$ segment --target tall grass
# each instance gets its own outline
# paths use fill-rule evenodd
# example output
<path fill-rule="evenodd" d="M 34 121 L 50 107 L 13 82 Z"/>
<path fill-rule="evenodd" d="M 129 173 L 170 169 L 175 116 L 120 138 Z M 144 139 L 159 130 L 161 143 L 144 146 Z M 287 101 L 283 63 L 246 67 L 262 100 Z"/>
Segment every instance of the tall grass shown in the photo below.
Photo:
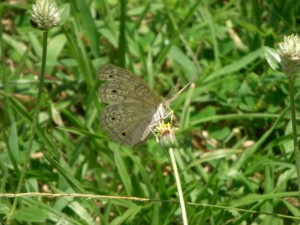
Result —
<path fill-rule="evenodd" d="M 269 224 L 297 224 L 300 217 L 290 120 L 289 115 L 288 82 L 284 75 L 270 69 L 261 56 L 261 47 L 265 45 L 272 46 L 283 39 L 283 35 L 298 32 L 297 19 L 299 3 L 282 1 L 162 1 L 121 1 L 117 4 L 111 1 L 70 1 L 71 13 L 64 25 L 52 29 L 49 34 L 44 91 L 35 140 L 21 193 L 37 192 L 89 194 L 126 197 L 117 199 L 60 196 L 55 198 L 19 196 L 17 208 L 12 218 L 16 224 L 46 223 L 77 224 L 122 224 L 182 224 L 180 208 L 177 198 L 176 184 L 169 158 L 153 138 L 141 147 L 134 149 L 113 144 L 102 131 L 99 122 L 99 115 L 104 106 L 99 100 L 97 94 L 99 83 L 96 78 L 96 71 L 102 65 L 108 63 L 123 66 L 144 79 L 162 101 L 175 93 L 196 75 L 200 76 L 193 88 L 181 94 L 170 106 L 175 113 L 174 124 L 179 128 L 176 134 L 180 146 L 175 154 L 184 196 L 189 224 L 237 224 L 246 223 Z M 0 102 L 0 193 L 15 193 L 32 133 L 30 129 L 36 101 L 37 81 L 41 64 L 42 37 L 40 33 L 28 31 L 30 2 L 18 4 L 8 1 L 0 4 L 1 25 Z M 6 217 L 12 206 L 12 199 L 0 195 L 0 222 L 5 223 Z M 295 96 L 299 96 L 299 80 L 295 80 Z M 133 197 L 150 200 L 134 201 Z M 58 5 L 69 2 L 61 0 Z"/>

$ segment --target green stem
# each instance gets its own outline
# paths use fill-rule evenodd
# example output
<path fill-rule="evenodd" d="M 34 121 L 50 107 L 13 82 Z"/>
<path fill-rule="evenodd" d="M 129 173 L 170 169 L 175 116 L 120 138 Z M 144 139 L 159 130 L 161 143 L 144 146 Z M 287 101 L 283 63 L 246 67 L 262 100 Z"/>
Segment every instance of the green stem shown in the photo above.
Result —
<path fill-rule="evenodd" d="M 22 169 L 17 188 L 16 193 L 20 193 L 23 186 L 24 181 L 27 168 L 29 166 L 30 160 L 30 155 L 35 137 L 36 128 L 38 121 L 38 116 L 40 111 L 40 107 L 42 95 L 44 79 L 45 75 L 46 60 L 47 50 L 47 45 L 48 31 L 44 31 L 43 34 L 43 47 L 42 58 L 41 73 L 38 91 L 37 102 L 36 108 L 33 116 L 33 120 L 31 128 L 31 135 L 28 148 L 25 153 L 25 158 Z M 18 198 L 14 198 L 13 204 L 9 213 L 8 212 L 7 220 L 7 224 L 11 224 L 11 217 L 14 213 L 18 202 Z"/>
<path fill-rule="evenodd" d="M 120 3 L 120 22 L 119 33 L 120 31 L 119 40 L 119 47 L 118 60 L 119 66 L 123 67 L 124 69 L 125 65 L 125 60 L 127 44 L 126 41 L 126 33 L 125 35 L 126 29 L 126 10 L 127 0 L 121 0 Z"/>
<path fill-rule="evenodd" d="M 169 154 L 171 159 L 171 163 L 173 168 L 176 182 L 178 193 L 181 209 L 183 221 L 183 225 L 188 225 L 188 222 L 185 208 L 185 204 L 182 190 L 181 185 L 181 184 L 178 171 L 176 162 L 174 153 L 173 148 L 169 148 Z"/>
<path fill-rule="evenodd" d="M 290 103 L 291 114 L 292 126 L 293 138 L 295 157 L 296 164 L 297 178 L 298 187 L 299 197 L 299 202 L 300 200 L 300 164 L 299 153 L 299 149 L 297 139 L 296 117 L 295 112 L 295 103 L 294 84 L 294 80 L 293 76 L 290 76 L 289 79 L 289 85 Z"/>

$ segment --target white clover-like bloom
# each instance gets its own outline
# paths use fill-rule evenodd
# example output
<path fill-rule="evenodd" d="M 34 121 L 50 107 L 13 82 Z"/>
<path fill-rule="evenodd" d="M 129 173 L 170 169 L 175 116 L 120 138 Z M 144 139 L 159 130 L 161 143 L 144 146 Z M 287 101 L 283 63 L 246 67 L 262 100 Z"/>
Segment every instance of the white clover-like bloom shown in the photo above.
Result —
<path fill-rule="evenodd" d="M 57 8 L 56 3 L 51 0 L 36 0 L 36 4 L 33 4 L 32 9 L 31 18 L 31 23 L 36 27 L 43 30 L 47 30 L 53 27 L 58 25 L 60 19 L 60 15 Z"/>
<path fill-rule="evenodd" d="M 175 136 L 174 129 L 170 123 L 168 123 L 160 122 L 156 128 L 155 129 L 157 142 L 159 142 L 161 146 L 165 148 L 174 147 L 177 145 L 177 140 Z"/>
<path fill-rule="evenodd" d="M 300 65 L 300 40 L 298 36 L 299 35 L 293 34 L 289 36 L 284 36 L 284 41 L 280 43 L 279 44 L 279 55 L 281 60 L 280 63 L 282 65 L 283 71 L 288 76 L 294 76 L 298 71 L 299 73 Z"/>

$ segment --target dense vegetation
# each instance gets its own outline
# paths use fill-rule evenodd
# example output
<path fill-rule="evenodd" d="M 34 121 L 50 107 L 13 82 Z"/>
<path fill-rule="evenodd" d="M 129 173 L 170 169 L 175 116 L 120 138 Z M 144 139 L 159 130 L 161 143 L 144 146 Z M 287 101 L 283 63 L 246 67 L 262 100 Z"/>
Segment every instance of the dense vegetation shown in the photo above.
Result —
<path fill-rule="evenodd" d="M 167 1 L 105 1 L 80 0 L 76 1 L 56 0 L 58 7 L 70 7 L 70 13 L 62 25 L 53 28 L 49 31 L 46 73 L 38 124 L 21 193 L 35 192 L 106 195 L 127 198 L 43 197 L 19 197 L 16 210 L 12 211 L 13 198 L 0 197 L 0 223 L 5 223 L 10 212 L 11 219 L 16 224 L 182 224 L 182 220 L 174 177 L 168 154 L 162 149 L 153 136 L 143 145 L 136 148 L 124 147 L 110 141 L 100 127 L 99 116 L 106 104 L 99 102 L 97 72 L 100 66 L 108 63 L 127 68 L 148 83 L 161 103 L 172 96 L 194 77 L 198 78 L 193 85 L 172 102 L 171 107 L 175 114 L 174 123 L 178 145 L 175 152 L 180 174 L 189 224 L 298 224 L 300 217 L 293 146 L 292 142 L 287 79 L 283 74 L 270 68 L 263 57 L 262 46 L 276 47 L 285 35 L 299 32 L 300 1 L 235 1 Z M 0 193 L 16 193 L 30 139 L 34 135 L 31 130 L 32 118 L 35 112 L 42 53 L 42 32 L 29 31 L 31 7 L 34 1 L 8 1 L 0 3 L 1 26 L 0 53 Z M 147 198 L 151 201 L 137 201 L 131 197 Z M 297 94 L 299 83 L 296 79 L 295 85 Z"/>

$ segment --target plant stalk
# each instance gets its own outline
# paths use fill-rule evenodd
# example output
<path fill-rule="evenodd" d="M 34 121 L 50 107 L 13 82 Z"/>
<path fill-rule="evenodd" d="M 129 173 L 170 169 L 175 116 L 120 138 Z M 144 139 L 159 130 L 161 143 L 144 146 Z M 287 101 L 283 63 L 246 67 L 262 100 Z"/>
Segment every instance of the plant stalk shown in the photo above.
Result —
<path fill-rule="evenodd" d="M 178 193 L 180 204 L 182 214 L 183 224 L 184 225 L 188 225 L 187 215 L 186 212 L 184 199 L 182 190 L 181 185 L 180 179 L 178 171 L 175 157 L 173 148 L 169 148 L 169 154 L 171 159 L 171 163 L 173 168 L 176 182 Z"/>
<path fill-rule="evenodd" d="M 288 76 L 289 78 L 289 86 L 290 104 L 291 116 L 292 124 L 293 140 L 295 156 L 296 167 L 297 175 L 298 192 L 299 196 L 299 202 L 300 200 L 300 165 L 299 150 L 298 143 L 297 138 L 298 140 L 296 122 L 295 103 L 294 84 L 294 76 Z"/>
<path fill-rule="evenodd" d="M 34 113 L 31 128 L 31 135 L 28 148 L 25 153 L 25 158 L 22 169 L 17 188 L 16 193 L 20 193 L 23 186 L 24 181 L 27 168 L 29 166 L 30 160 L 30 156 L 32 149 L 34 138 L 35 140 L 36 127 L 38 123 L 38 118 L 40 110 L 40 107 L 42 96 L 43 87 L 45 74 L 46 61 L 47 51 L 47 47 L 48 31 L 44 31 L 43 34 L 43 45 L 42 60 L 40 77 L 38 91 L 36 108 Z M 18 198 L 14 198 L 14 199 L 10 212 L 8 213 L 7 220 L 7 224 L 11 224 L 11 218 L 15 211 L 18 202 Z"/>

